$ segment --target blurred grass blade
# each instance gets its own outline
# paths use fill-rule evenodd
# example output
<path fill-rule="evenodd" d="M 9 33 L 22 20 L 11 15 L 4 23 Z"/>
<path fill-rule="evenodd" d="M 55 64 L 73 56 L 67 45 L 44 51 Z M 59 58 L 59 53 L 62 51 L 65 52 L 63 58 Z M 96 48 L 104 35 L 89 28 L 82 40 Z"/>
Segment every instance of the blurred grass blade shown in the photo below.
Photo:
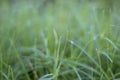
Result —
<path fill-rule="evenodd" d="M 4 80 L 8 80 L 8 77 L 4 72 L 0 71 L 1 75 L 6 79 Z"/>
<path fill-rule="evenodd" d="M 115 49 L 119 50 L 117 46 L 115 45 L 113 41 L 112 41 L 107 37 L 103 38 L 110 43 Z"/>
<path fill-rule="evenodd" d="M 102 51 L 101 54 L 103 54 L 110 62 L 114 62 L 113 61 L 108 54 L 108 53 Z"/>
<path fill-rule="evenodd" d="M 53 80 L 53 74 L 47 74 L 43 76 L 38 80 Z"/>
<path fill-rule="evenodd" d="M 74 70 L 77 75 L 78 79 L 78 80 L 82 80 L 76 68 L 74 66 L 73 68 Z"/>

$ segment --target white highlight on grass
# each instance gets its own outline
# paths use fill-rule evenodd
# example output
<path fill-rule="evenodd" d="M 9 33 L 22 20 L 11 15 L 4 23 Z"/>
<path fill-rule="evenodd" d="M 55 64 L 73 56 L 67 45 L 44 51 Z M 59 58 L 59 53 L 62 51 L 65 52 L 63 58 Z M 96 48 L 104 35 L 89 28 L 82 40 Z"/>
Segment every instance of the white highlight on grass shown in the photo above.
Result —
<path fill-rule="evenodd" d="M 72 44 L 73 44 L 75 43 L 71 40 L 68 41 Z"/>

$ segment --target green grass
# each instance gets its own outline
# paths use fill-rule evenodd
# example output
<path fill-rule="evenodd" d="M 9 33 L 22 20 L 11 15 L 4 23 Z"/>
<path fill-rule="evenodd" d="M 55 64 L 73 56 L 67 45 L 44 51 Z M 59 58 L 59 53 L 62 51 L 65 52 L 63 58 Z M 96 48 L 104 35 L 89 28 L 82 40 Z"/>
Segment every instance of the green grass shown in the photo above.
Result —
<path fill-rule="evenodd" d="M 100 9 L 97 3 L 87 2 L 79 2 L 72 0 L 58 0 L 54 3 L 47 3 L 46 5 L 42 5 L 42 0 L 40 6 L 37 1 L 33 2 L 28 0 L 27 2 L 23 1 L 11 4 L 3 1 L 0 6 L 0 80 L 119 80 L 120 78 L 120 62 L 119 64 L 120 58 L 120 31 L 119 24 L 120 19 L 119 14 L 120 13 L 116 8 L 112 10 Z"/>

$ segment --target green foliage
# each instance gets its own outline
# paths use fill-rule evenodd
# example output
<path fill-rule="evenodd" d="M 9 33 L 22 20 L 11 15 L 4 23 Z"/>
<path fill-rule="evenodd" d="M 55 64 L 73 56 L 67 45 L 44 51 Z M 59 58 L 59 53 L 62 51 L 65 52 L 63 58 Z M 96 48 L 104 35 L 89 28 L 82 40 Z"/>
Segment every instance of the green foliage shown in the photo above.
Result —
<path fill-rule="evenodd" d="M 106 9 L 99 10 L 99 6 L 96 5 L 99 3 L 95 3 L 86 1 L 80 2 L 76 0 L 59 0 L 48 2 L 45 5 L 43 0 L 33 2 L 32 0 L 24 1 L 17 1 L 14 3 L 10 3 L 6 0 L 1 2 L 0 9 L 0 80 L 119 80 L 120 74 L 120 66 L 119 62 L 120 58 L 120 34 L 119 29 L 120 31 L 119 24 L 120 26 L 119 20 L 120 22 L 119 11 L 116 9 L 113 10 L 109 9 L 106 15 Z"/>

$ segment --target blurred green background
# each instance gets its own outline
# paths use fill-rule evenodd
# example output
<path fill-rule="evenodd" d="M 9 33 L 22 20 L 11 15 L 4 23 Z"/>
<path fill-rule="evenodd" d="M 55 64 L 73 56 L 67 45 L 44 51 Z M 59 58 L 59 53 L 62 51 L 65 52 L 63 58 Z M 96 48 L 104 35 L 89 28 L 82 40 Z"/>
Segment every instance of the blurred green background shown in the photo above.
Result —
<path fill-rule="evenodd" d="M 120 5 L 119 7 L 120 0 L 0 0 L 0 80 L 120 80 L 120 64 L 119 62 L 120 58 Z"/>

